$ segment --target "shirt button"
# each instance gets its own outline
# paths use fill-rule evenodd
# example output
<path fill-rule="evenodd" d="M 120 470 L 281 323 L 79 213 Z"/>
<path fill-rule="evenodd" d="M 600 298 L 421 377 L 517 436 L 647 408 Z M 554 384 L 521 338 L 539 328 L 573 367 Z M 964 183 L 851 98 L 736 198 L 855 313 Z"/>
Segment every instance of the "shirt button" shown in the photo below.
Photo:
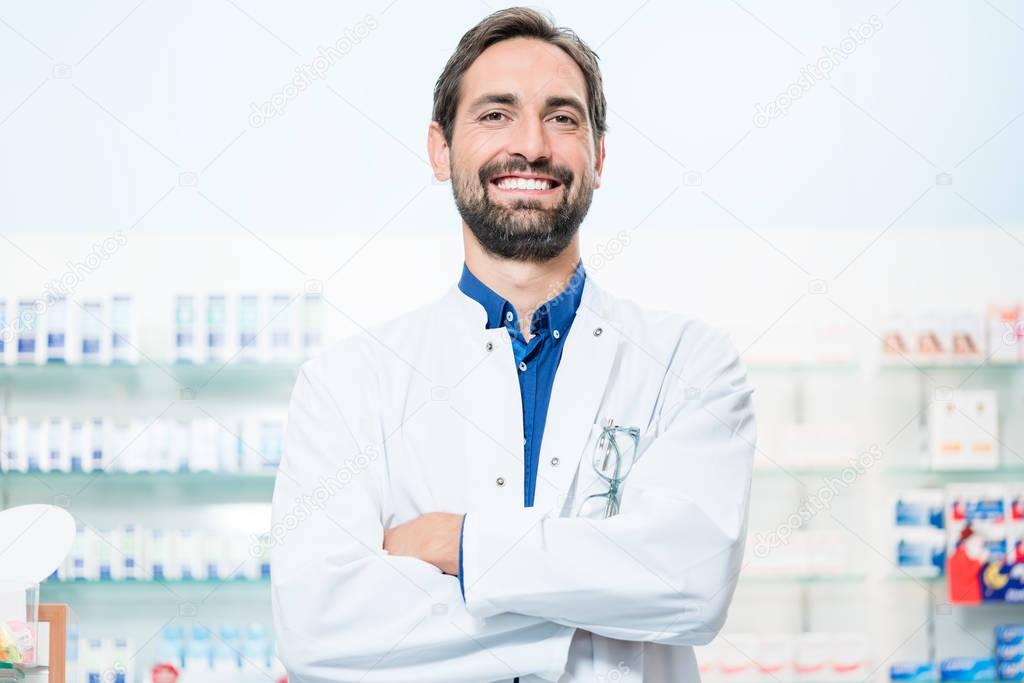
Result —
<path fill-rule="evenodd" d="M 513 312 L 509 311 L 506 314 L 506 319 L 508 322 L 512 322 L 514 318 Z"/>
<path fill-rule="evenodd" d="M 553 338 L 557 340 L 558 339 L 560 338 L 560 334 L 559 330 L 555 329 L 557 330 L 553 330 L 552 334 Z"/>
<path fill-rule="evenodd" d="M 559 462 L 559 458 L 557 457 L 553 457 L 550 462 L 552 466 L 558 466 Z"/>
<path fill-rule="evenodd" d="M 524 373 L 527 369 L 527 364 L 524 362 L 520 362 L 518 367 L 520 371 L 524 371 Z"/>
<path fill-rule="evenodd" d="M 503 477 L 498 477 L 495 482 L 498 487 L 500 487 L 504 486 L 505 481 Z"/>

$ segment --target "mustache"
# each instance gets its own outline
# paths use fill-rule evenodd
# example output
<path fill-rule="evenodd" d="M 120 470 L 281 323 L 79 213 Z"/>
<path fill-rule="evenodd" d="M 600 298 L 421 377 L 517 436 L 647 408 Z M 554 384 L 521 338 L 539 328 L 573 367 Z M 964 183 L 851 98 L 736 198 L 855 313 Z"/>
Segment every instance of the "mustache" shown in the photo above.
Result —
<path fill-rule="evenodd" d="M 556 180 L 568 190 L 571 186 L 575 177 L 574 173 L 567 167 L 554 165 L 546 162 L 541 164 L 531 164 L 520 158 L 514 158 L 507 160 L 489 163 L 480 168 L 478 175 L 481 185 L 485 187 L 492 177 L 503 175 L 508 175 L 518 173 L 533 173 L 548 176 Z"/>

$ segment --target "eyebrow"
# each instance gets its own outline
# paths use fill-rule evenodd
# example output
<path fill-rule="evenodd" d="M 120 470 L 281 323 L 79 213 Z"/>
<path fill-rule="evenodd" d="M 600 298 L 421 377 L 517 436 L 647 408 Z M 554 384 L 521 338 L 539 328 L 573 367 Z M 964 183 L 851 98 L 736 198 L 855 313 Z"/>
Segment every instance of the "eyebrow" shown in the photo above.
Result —
<path fill-rule="evenodd" d="M 552 96 L 547 98 L 545 106 L 549 109 L 564 107 L 573 108 L 581 118 L 586 118 L 587 112 L 580 100 L 574 97 L 568 96 Z"/>
<path fill-rule="evenodd" d="M 486 104 L 502 104 L 515 107 L 520 106 L 521 102 L 517 95 L 509 93 L 495 93 L 483 95 L 474 100 L 470 106 L 471 112 Z M 549 96 L 545 102 L 546 108 L 550 109 L 562 107 L 568 107 L 574 109 L 580 117 L 585 117 L 587 113 L 586 109 L 578 98 L 570 96 Z"/>
<path fill-rule="evenodd" d="M 470 109 L 474 110 L 486 104 L 503 104 L 511 106 L 518 106 L 520 102 L 516 95 L 507 93 L 501 94 L 486 94 L 479 97 L 470 104 Z"/>

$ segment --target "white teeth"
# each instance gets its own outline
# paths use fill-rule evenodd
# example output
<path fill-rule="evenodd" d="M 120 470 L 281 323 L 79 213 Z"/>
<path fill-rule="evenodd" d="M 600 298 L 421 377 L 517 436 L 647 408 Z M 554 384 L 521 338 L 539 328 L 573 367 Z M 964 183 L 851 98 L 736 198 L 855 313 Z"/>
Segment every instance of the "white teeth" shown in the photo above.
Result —
<path fill-rule="evenodd" d="M 543 190 L 550 189 L 553 185 L 551 181 L 539 179 L 516 178 L 508 177 L 502 179 L 497 183 L 499 188 L 504 189 L 537 190 Z"/>

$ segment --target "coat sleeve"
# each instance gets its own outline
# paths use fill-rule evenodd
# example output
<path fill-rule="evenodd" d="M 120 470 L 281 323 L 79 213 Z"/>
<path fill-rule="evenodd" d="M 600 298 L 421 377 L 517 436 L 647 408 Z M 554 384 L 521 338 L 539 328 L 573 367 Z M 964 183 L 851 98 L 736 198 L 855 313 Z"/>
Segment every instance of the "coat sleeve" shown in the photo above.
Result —
<path fill-rule="evenodd" d="M 306 683 L 443 680 L 451 683 L 506 679 L 531 674 L 554 682 L 564 670 L 574 629 L 538 617 L 510 614 L 477 617 L 467 612 L 457 579 L 416 558 L 388 556 L 383 549 L 382 482 L 386 474 L 386 452 L 375 394 L 378 379 L 360 362 L 345 363 L 346 371 L 332 370 L 328 381 L 314 360 L 301 370 L 290 402 L 285 455 L 276 479 L 270 539 L 272 598 L 279 656 L 291 678 Z"/>
<path fill-rule="evenodd" d="M 558 517 L 553 511 L 471 512 L 465 518 L 463 572 L 468 612 L 480 617 L 510 612 L 541 617 L 611 638 L 693 646 L 709 642 L 722 627 L 738 576 L 746 534 L 750 479 L 756 435 L 750 388 L 734 347 L 723 337 L 699 329 L 696 342 L 684 338 L 667 371 L 672 374 L 653 437 L 623 485 L 620 514 L 608 519 Z M 586 453 L 580 467 L 589 467 Z"/>

